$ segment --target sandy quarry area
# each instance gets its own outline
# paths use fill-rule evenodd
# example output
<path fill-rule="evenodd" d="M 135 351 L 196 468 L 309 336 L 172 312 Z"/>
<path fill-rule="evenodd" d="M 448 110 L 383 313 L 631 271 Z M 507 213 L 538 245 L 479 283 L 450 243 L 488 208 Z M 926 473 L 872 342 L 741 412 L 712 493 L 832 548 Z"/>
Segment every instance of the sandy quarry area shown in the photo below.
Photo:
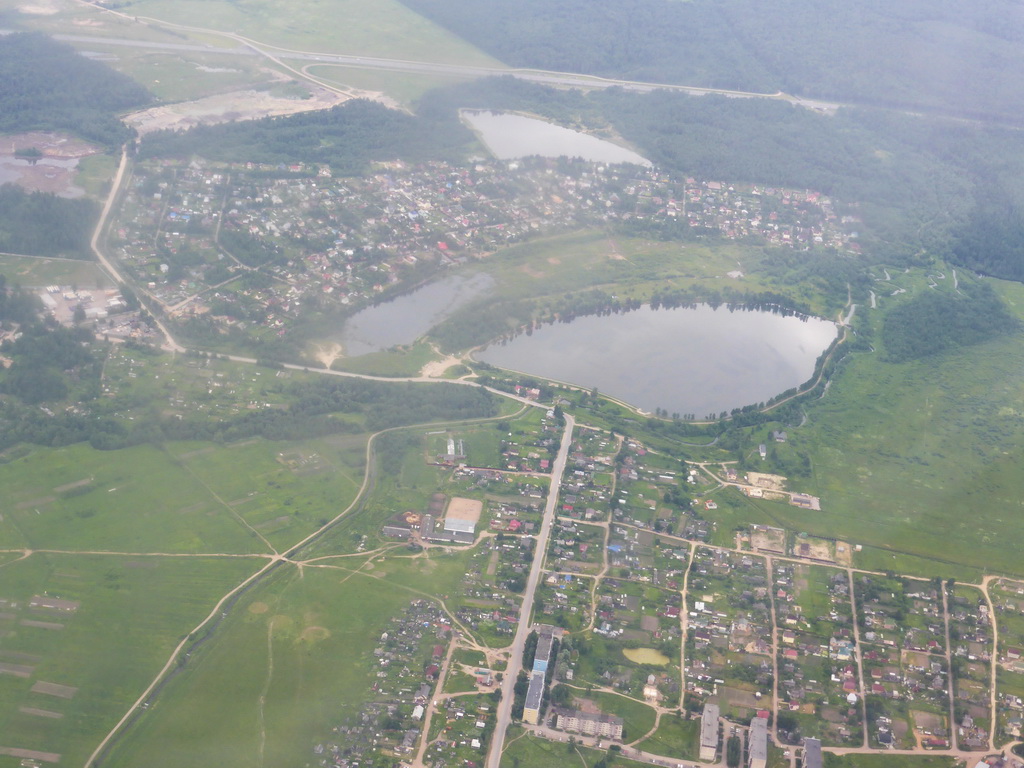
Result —
<path fill-rule="evenodd" d="M 80 139 L 59 133 L 32 132 L 8 136 L 0 136 L 0 184 L 13 183 L 30 191 L 41 191 L 71 198 L 83 196 L 84 191 L 73 183 L 79 160 L 99 152 L 99 148 Z M 23 158 L 14 157 L 14 151 L 36 148 L 44 155 L 34 162 Z"/>
<path fill-rule="evenodd" d="M 343 94 L 315 86 L 309 86 L 310 97 L 301 99 L 275 96 L 263 91 L 249 89 L 206 97 L 197 100 L 159 106 L 128 115 L 124 121 L 135 128 L 141 136 L 162 129 L 184 130 L 201 124 L 208 125 L 326 109 L 342 103 L 353 97 L 376 98 L 379 94 L 368 92 Z"/>

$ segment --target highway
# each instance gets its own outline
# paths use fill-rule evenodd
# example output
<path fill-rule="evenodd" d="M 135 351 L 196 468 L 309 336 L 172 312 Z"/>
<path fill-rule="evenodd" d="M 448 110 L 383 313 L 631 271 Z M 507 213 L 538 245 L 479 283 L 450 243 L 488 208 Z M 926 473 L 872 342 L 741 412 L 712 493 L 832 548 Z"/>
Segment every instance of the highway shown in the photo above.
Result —
<path fill-rule="evenodd" d="M 91 35 L 77 35 L 56 34 L 54 38 L 80 47 L 90 45 L 105 47 L 109 46 L 172 52 L 193 52 L 237 56 L 265 56 L 269 51 L 277 59 L 351 68 L 380 70 L 458 78 L 478 78 L 503 75 L 548 86 L 597 89 L 616 87 L 638 92 L 649 92 L 657 90 L 673 90 L 693 95 L 716 94 L 739 98 L 767 98 L 786 101 L 822 111 L 833 111 L 842 104 L 797 97 L 781 93 L 766 93 L 605 78 L 574 73 L 527 69 L 458 65 L 397 59 L 302 51 L 291 51 L 263 45 L 234 34 L 205 30 L 226 37 L 238 43 L 234 48 L 185 43 L 168 43 Z"/>
<path fill-rule="evenodd" d="M 572 441 L 572 434 L 575 422 L 572 416 L 565 414 L 565 425 L 559 450 L 552 469 L 550 487 L 541 528 L 536 541 L 533 560 L 521 604 L 517 629 L 511 648 L 508 662 L 501 687 L 501 700 L 498 706 L 496 726 L 492 735 L 485 768 L 499 768 L 503 747 L 510 722 L 514 695 L 513 689 L 522 665 L 522 654 L 531 623 L 530 619 L 536 589 L 540 579 L 548 539 L 557 508 L 560 486 Z"/>

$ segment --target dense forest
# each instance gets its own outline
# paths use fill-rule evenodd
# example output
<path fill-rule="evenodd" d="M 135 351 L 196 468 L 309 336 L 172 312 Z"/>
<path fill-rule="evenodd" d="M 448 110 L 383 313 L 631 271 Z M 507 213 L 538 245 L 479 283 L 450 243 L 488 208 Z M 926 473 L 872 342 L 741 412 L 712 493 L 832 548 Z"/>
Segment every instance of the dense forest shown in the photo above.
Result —
<path fill-rule="evenodd" d="M 66 131 L 109 147 L 118 146 L 130 137 L 131 130 L 119 120 L 118 114 L 150 102 L 151 96 L 143 86 L 103 64 L 83 57 L 72 48 L 38 33 L 19 33 L 0 37 L 0 132 L 9 133 L 36 130 Z"/>
<path fill-rule="evenodd" d="M 400 158 L 411 161 L 456 157 L 471 137 L 469 131 L 456 121 L 441 123 L 425 121 L 367 100 L 353 100 L 328 110 L 212 126 L 200 126 L 185 132 L 162 131 L 148 135 L 140 145 L 140 157 L 185 157 L 196 153 L 213 160 L 281 164 L 300 162 L 329 164 L 335 173 L 353 175 L 362 172 L 371 161 Z"/>
<path fill-rule="evenodd" d="M 1001 334 L 1018 330 L 1020 324 L 1010 313 L 989 285 L 982 283 L 961 283 L 958 296 L 929 289 L 886 312 L 882 327 L 882 358 L 890 362 L 907 362 L 943 352 L 949 349 L 977 344 Z"/>
<path fill-rule="evenodd" d="M 87 398 L 98 396 L 101 363 L 93 355 L 88 346 L 94 335 L 89 329 L 81 328 L 70 329 L 49 327 L 43 324 L 34 323 L 21 326 L 21 336 L 15 342 L 4 342 L 4 351 L 13 361 L 0 380 L 0 391 L 17 397 L 23 402 L 31 405 L 62 400 L 68 397 L 72 386 L 83 383 L 91 383 L 90 392 L 77 392 L 77 396 Z"/>
<path fill-rule="evenodd" d="M 1024 282 L 1024 210 L 1019 197 L 1007 189 L 994 187 L 979 193 L 977 202 L 963 226 L 958 229 L 953 246 L 953 257 L 956 262 L 981 273 Z"/>
<path fill-rule="evenodd" d="M 777 91 L 862 104 L 907 107 L 976 116 L 995 116 L 1016 122 L 1024 112 L 1024 47 L 1016 25 L 1006 21 L 1019 18 L 1019 8 L 1013 0 L 995 0 L 967 4 L 953 0 L 907 0 L 896 5 L 880 0 L 851 3 L 840 0 L 777 0 L 771 4 L 754 0 L 528 0 L 510 4 L 501 0 L 402 0 L 407 5 L 512 66 L 588 73 L 611 77 L 763 92 Z"/>
<path fill-rule="evenodd" d="M 29 193 L 16 186 L 8 184 L 0 187 L 0 251 L 4 252 L 48 257 L 59 256 L 78 258 L 90 258 L 90 236 L 99 207 L 93 202 L 85 199 L 64 199 L 48 193 L 37 192 Z"/>

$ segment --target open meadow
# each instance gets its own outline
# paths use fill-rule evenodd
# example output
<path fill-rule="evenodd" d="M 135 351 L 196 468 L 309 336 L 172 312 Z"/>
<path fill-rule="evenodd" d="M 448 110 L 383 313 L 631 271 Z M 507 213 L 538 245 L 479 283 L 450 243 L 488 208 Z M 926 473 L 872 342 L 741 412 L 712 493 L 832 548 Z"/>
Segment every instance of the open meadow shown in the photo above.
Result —
<path fill-rule="evenodd" d="M 161 700 L 111 752 L 106 766 L 147 765 L 156 767 L 215 762 L 222 766 L 295 765 L 312 758 L 314 745 L 332 738 L 331 728 L 360 709 L 375 677 L 372 651 L 389 619 L 414 600 L 455 590 L 465 566 L 463 556 L 380 559 L 363 555 L 316 560 L 299 568 L 287 565 L 245 596 L 230 615 L 215 642 L 200 651 L 181 674 L 170 682 Z"/>
<path fill-rule="evenodd" d="M 76 286 L 84 289 L 112 287 L 112 282 L 95 262 L 79 260 L 0 254 L 0 272 L 7 280 L 10 285 L 19 285 L 25 287 L 44 287 L 49 285 Z"/>
<path fill-rule="evenodd" d="M 794 443 L 807 448 L 815 460 L 811 492 L 824 498 L 820 513 L 777 504 L 777 518 L 791 528 L 851 540 L 885 550 L 1007 573 L 1022 573 L 1014 542 L 1024 533 L 1021 513 L 1024 480 L 1017 468 L 1024 457 L 1024 384 L 1018 375 L 1024 362 L 1020 335 L 1016 334 L 936 358 L 899 364 L 882 362 L 873 354 L 854 354 L 825 397 L 808 408 L 809 422 L 795 433 Z"/>
<path fill-rule="evenodd" d="M 8 674 L 0 675 L 0 713 L 5 745 L 60 755 L 63 765 L 80 765 L 162 667 L 178 642 L 207 616 L 221 596 L 263 565 L 263 560 L 252 558 L 99 556 L 37 553 L 25 559 L 4 564 L 0 573 L 1 627 L 4 637 L 0 660 Z M 0 766 L 18 765 L 14 758 L 0 757 Z"/>
<path fill-rule="evenodd" d="M 496 61 L 441 27 L 425 19 L 395 0 L 305 0 L 289 4 L 288 13 L 283 15 L 277 6 L 268 0 L 244 0 L 237 2 L 222 0 L 141 0 L 124 4 L 120 9 L 122 13 L 141 18 L 244 37 L 263 45 L 285 49 L 326 53 L 339 53 L 480 66 L 501 66 Z"/>
<path fill-rule="evenodd" d="M 287 548 L 335 517 L 351 503 L 362 482 L 362 438 L 353 445 L 328 439 L 298 443 L 255 440 L 223 446 L 206 444 L 172 444 L 163 449 L 148 445 L 104 453 L 81 444 L 53 450 L 40 450 L 0 466 L 0 482 L 6 490 L 10 505 L 0 523 L 0 546 L 58 550 L 187 553 L 256 553 Z"/>

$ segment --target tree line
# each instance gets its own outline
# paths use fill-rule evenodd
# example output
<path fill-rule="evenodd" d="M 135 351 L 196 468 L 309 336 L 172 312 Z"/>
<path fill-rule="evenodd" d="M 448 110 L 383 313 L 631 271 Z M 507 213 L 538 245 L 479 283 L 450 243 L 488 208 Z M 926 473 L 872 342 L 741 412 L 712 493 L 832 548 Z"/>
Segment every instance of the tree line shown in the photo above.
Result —
<path fill-rule="evenodd" d="M 883 347 L 882 358 L 890 362 L 906 362 L 934 355 L 950 349 L 974 345 L 1003 334 L 1019 330 L 1020 322 L 1012 315 L 989 284 L 968 282 L 961 284 L 959 295 L 928 289 L 889 310 L 883 320 L 881 334 Z"/>
<path fill-rule="evenodd" d="M 95 202 L 84 199 L 64 199 L 49 193 L 29 192 L 11 184 L 0 186 L 0 251 L 38 256 L 84 258 L 90 258 L 90 237 L 99 209 Z"/>
<path fill-rule="evenodd" d="M 139 147 L 139 157 L 188 157 L 197 153 L 208 159 L 228 162 L 269 164 L 312 163 L 329 165 L 336 174 L 356 175 L 363 172 L 372 161 L 400 158 L 413 162 L 456 157 L 473 135 L 456 121 L 442 124 L 426 121 L 368 100 L 356 99 L 330 109 L 285 116 L 207 126 L 198 126 L 186 131 L 159 131 L 146 135 Z"/>
<path fill-rule="evenodd" d="M 71 46 L 55 41 L 42 33 L 14 33 L 0 37 L 0 132 L 7 133 L 40 130 L 66 131 L 111 148 L 119 146 L 131 137 L 132 131 L 117 117 L 121 112 L 150 103 L 152 96 L 142 85 L 102 63 L 79 55 Z"/>

